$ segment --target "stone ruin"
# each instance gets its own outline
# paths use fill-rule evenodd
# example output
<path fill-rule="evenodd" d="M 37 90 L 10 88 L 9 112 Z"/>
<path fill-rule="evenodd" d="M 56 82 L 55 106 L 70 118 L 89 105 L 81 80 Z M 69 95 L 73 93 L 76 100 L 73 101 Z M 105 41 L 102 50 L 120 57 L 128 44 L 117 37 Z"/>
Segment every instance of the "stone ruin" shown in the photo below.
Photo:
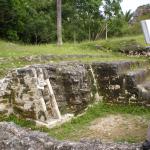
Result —
<path fill-rule="evenodd" d="M 88 72 L 83 64 L 65 64 L 61 64 L 39 65 L 31 66 L 19 69 L 14 70 L 9 73 L 7 77 L 1 80 L 0 91 L 0 108 L 2 114 L 9 114 L 13 113 L 17 115 L 25 118 L 29 118 L 35 120 L 49 123 L 49 127 L 53 126 L 52 122 L 56 123 L 57 122 L 62 122 L 68 119 L 74 115 L 65 113 L 69 112 L 74 113 L 78 113 L 86 107 L 90 100 L 90 83 L 88 77 Z"/>
<path fill-rule="evenodd" d="M 16 69 L 9 72 L 5 78 L 0 80 L 0 113 L 9 115 L 10 114 L 15 114 L 15 115 L 34 120 L 41 125 L 45 125 L 48 127 L 52 127 L 56 124 L 62 123 L 69 120 L 75 115 L 83 112 L 85 108 L 87 108 L 88 104 L 95 102 L 93 101 L 103 100 L 106 102 L 113 103 L 134 104 L 139 105 L 150 106 L 150 84 L 149 80 L 150 72 L 149 65 L 147 62 L 125 61 L 119 62 L 94 62 L 90 64 L 79 63 L 75 62 L 53 63 L 45 65 L 34 65 L 23 68 Z M 143 69 L 143 65 L 145 66 Z"/>
<path fill-rule="evenodd" d="M 133 14 L 133 17 L 130 21 L 131 24 L 133 24 L 139 21 L 142 16 L 144 15 L 148 15 L 150 12 L 150 4 L 146 4 L 148 5 L 139 6 L 135 11 Z M 148 20 L 148 17 L 147 18 Z M 145 19 L 146 19 L 146 18 L 145 17 Z"/>

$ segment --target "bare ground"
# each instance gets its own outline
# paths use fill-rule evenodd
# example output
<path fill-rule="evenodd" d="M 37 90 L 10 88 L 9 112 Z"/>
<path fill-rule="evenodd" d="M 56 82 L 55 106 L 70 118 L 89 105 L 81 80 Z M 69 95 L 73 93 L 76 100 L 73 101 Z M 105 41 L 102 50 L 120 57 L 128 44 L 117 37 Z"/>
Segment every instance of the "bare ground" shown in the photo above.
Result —
<path fill-rule="evenodd" d="M 85 129 L 77 131 L 76 133 L 72 138 L 76 140 L 81 139 L 99 139 L 105 142 L 120 141 L 120 142 L 124 141 L 131 142 L 142 142 L 146 137 L 147 128 L 149 123 L 149 119 L 144 117 L 139 116 L 127 115 L 123 115 L 120 114 L 116 115 L 109 115 L 103 118 L 98 118 L 90 123 Z"/>

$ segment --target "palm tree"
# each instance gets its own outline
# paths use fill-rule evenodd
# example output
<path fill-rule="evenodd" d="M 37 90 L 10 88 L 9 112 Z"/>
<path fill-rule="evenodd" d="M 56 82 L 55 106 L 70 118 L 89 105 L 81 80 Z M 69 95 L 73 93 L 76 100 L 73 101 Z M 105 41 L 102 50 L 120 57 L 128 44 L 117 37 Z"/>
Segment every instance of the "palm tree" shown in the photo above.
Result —
<path fill-rule="evenodd" d="M 132 19 L 133 15 L 133 12 L 132 14 L 131 10 L 127 11 L 126 11 L 124 15 L 125 21 L 128 22 Z"/>

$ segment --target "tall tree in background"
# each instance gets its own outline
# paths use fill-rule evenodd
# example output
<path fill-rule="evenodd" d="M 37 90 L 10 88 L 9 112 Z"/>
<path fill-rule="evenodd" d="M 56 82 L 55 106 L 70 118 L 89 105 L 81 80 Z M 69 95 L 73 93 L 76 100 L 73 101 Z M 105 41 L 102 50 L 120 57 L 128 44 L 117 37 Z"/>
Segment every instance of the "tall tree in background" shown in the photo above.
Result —
<path fill-rule="evenodd" d="M 56 25 L 55 23 L 56 21 L 54 5 L 51 0 L 12 0 L 0 0 L 0 38 L 6 39 L 12 41 L 22 41 L 26 43 L 34 43 L 32 44 L 47 43 L 56 40 Z"/>
<path fill-rule="evenodd" d="M 67 40 L 71 41 L 78 42 L 89 39 L 90 40 L 95 40 L 96 36 L 99 31 L 102 17 L 100 17 L 99 12 L 99 6 L 101 5 L 101 1 L 103 0 L 63 0 L 62 5 L 62 9 L 63 11 L 62 15 L 63 21 L 62 19 L 63 29 L 63 40 Z"/>
<path fill-rule="evenodd" d="M 63 41 L 70 41 L 79 42 L 87 39 L 92 40 L 103 38 L 106 29 L 103 27 L 106 21 L 106 15 L 108 19 L 108 31 L 109 37 L 114 36 L 120 36 L 124 31 L 127 33 L 123 27 L 125 23 L 129 17 L 129 15 L 126 17 L 127 19 L 120 19 L 121 10 L 120 3 L 123 0 L 62 0 L 16 0 L 0 0 L 0 38 L 1 38 L 13 41 L 22 41 L 26 43 L 38 44 L 43 43 L 58 42 L 58 46 L 62 44 L 62 34 L 63 36 Z M 100 5 L 104 10 L 104 15 L 100 15 Z M 128 24 L 126 22 L 126 27 Z"/>
<path fill-rule="evenodd" d="M 61 0 L 57 0 L 57 43 L 58 45 L 62 45 L 62 18 L 61 5 L 62 4 Z"/>
<path fill-rule="evenodd" d="M 105 37 L 107 41 L 108 33 L 111 35 L 115 35 L 117 33 L 118 35 L 118 30 L 119 32 L 122 25 L 120 21 L 120 18 L 122 14 L 122 10 L 120 4 L 123 1 L 121 0 L 103 0 L 103 5 L 101 6 L 102 12 L 103 10 L 102 17 L 103 15 L 105 22 L 104 20 L 105 28 Z"/>

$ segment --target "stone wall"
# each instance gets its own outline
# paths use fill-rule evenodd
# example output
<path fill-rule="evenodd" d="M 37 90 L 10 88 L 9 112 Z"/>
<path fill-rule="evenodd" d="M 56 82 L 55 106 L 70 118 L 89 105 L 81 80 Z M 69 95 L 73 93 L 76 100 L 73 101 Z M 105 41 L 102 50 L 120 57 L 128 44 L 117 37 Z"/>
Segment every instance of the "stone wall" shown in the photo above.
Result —
<path fill-rule="evenodd" d="M 124 88 L 123 83 L 124 73 L 134 65 L 134 62 L 133 62 L 123 61 L 125 62 L 120 62 L 102 63 L 93 63 L 92 65 L 94 69 L 95 74 L 97 75 L 97 79 L 99 88 L 99 92 L 101 96 L 102 95 L 104 100 L 108 102 L 112 102 L 114 103 L 120 101 L 121 97 L 122 99 L 123 93 L 122 95 Z M 124 103 L 124 100 L 123 101 Z"/>
<path fill-rule="evenodd" d="M 54 114 L 53 109 L 52 96 L 57 100 L 58 107 L 62 114 L 69 112 L 78 113 L 83 110 L 87 106 L 91 99 L 90 93 L 91 89 L 91 80 L 89 76 L 88 70 L 86 69 L 86 65 L 78 63 L 62 63 L 60 64 L 36 65 L 27 67 L 20 69 L 13 70 L 9 74 L 5 79 L 1 80 L 1 89 L 0 94 L 1 112 L 9 114 L 13 112 L 18 115 L 20 115 L 26 118 L 31 118 L 35 120 L 39 120 L 44 121 L 50 118 L 55 117 L 55 112 Z M 52 86 L 52 89 L 55 95 L 51 95 L 48 85 Z M 48 80 L 48 84 L 46 83 Z"/>
<path fill-rule="evenodd" d="M 90 64 L 86 64 L 74 62 L 58 63 L 57 64 L 37 65 L 30 66 L 14 70 L 9 73 L 6 78 L 0 80 L 0 112 L 3 114 L 9 114 L 14 113 L 21 116 L 26 118 L 30 118 L 36 120 L 45 121 L 51 118 L 59 118 L 59 110 L 61 114 L 71 113 L 78 114 L 82 112 L 89 104 L 94 102 L 94 100 L 100 100 L 102 99 L 107 102 L 112 103 L 137 104 L 149 106 L 150 92 L 149 90 L 150 84 L 146 85 L 142 83 L 150 76 L 150 69 L 140 69 L 137 71 L 128 72 L 135 66 L 141 67 L 139 62 L 125 61 L 120 62 L 108 62 L 110 63 L 99 62 Z"/>
<path fill-rule="evenodd" d="M 101 63 L 93 63 L 92 66 L 97 77 L 98 84 L 99 90 L 99 94 L 103 96 L 103 100 L 110 103 L 132 104 L 136 104 L 140 105 L 149 106 L 150 102 L 150 84 L 149 80 L 150 74 L 149 64 L 146 68 L 142 67 L 147 65 L 143 63 L 143 65 L 138 62 L 131 62 L 125 61 L 123 62 Z"/>

